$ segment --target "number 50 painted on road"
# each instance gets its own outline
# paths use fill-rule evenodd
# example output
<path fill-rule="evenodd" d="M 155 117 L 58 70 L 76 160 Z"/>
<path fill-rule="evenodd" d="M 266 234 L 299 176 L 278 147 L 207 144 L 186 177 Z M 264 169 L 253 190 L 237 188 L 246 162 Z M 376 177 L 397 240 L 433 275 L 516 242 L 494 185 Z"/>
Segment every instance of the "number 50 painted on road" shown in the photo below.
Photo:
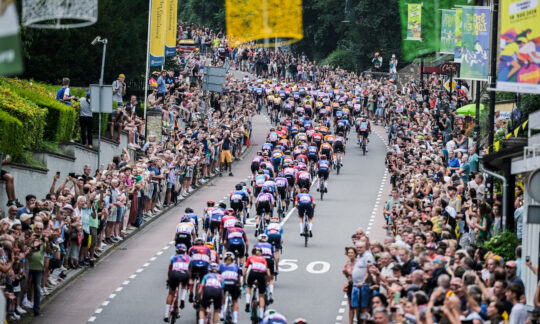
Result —
<path fill-rule="evenodd" d="M 313 261 L 306 266 L 306 271 L 313 274 L 322 274 L 328 272 L 331 266 L 328 262 L 322 261 Z M 294 271 L 298 269 L 298 264 L 297 266 L 298 259 L 281 259 L 279 262 L 279 272 L 290 272 Z"/>

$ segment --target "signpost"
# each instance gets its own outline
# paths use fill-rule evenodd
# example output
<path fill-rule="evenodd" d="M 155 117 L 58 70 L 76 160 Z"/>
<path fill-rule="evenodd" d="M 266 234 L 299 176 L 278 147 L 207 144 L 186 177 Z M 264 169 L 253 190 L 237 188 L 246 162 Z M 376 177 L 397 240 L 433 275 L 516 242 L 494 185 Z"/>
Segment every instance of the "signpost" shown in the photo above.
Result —
<path fill-rule="evenodd" d="M 203 82 L 203 90 L 208 90 L 214 92 L 218 92 L 223 90 L 223 85 L 225 82 L 225 78 L 228 68 L 229 67 L 205 67 L 204 71 Z"/>

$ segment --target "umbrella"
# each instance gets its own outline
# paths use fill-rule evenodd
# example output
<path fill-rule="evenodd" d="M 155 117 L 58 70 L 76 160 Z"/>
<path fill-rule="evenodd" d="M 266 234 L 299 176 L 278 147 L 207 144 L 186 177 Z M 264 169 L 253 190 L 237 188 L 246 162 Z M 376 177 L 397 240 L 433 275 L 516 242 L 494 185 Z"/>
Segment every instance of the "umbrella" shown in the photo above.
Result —
<path fill-rule="evenodd" d="M 456 111 L 456 113 L 462 115 L 476 116 L 476 104 L 471 104 L 460 107 Z M 482 111 L 486 107 L 482 104 L 480 104 L 480 111 Z"/>

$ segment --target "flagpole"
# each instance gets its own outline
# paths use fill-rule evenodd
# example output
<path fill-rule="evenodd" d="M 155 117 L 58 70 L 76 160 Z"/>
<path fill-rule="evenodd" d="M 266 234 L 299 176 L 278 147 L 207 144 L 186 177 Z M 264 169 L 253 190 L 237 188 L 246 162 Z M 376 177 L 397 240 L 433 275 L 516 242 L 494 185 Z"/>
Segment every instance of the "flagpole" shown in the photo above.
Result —
<path fill-rule="evenodd" d="M 152 0 L 149 0 L 149 6 L 147 36 L 146 62 L 145 73 L 145 79 L 144 108 L 144 116 L 143 118 L 145 122 L 145 139 L 147 138 L 147 134 L 148 126 L 147 118 L 148 92 L 149 69 L 149 56 L 150 44 L 151 22 L 152 4 Z"/>

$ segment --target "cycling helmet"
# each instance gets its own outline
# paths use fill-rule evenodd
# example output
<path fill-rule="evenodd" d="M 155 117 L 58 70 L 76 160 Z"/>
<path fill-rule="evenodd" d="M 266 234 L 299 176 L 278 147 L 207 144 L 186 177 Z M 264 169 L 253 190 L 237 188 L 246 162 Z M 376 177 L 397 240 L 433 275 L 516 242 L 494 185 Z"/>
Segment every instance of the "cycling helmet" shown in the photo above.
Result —
<path fill-rule="evenodd" d="M 320 159 L 324 159 L 323 160 L 327 158 L 325 154 L 324 154 L 320 156 Z"/>
<path fill-rule="evenodd" d="M 233 216 L 235 215 L 235 211 L 232 209 L 230 208 L 226 210 L 225 213 L 225 214 Z"/>
<path fill-rule="evenodd" d="M 264 316 L 265 317 L 272 315 L 277 313 L 277 311 L 273 309 L 269 309 L 265 311 Z"/>
<path fill-rule="evenodd" d="M 257 173 L 260 174 L 264 174 L 264 171 L 262 170 L 258 170 Z"/>
<path fill-rule="evenodd" d="M 194 241 L 194 245 L 202 245 L 204 244 L 204 240 L 201 238 L 196 238 Z"/>
<path fill-rule="evenodd" d="M 270 221 L 273 222 L 279 222 L 279 217 L 277 216 L 273 216 Z"/>
<path fill-rule="evenodd" d="M 191 218 L 189 216 L 185 215 L 184 215 L 181 220 L 181 222 L 190 222 L 191 220 Z"/>
<path fill-rule="evenodd" d="M 232 262 L 233 261 L 235 260 L 235 256 L 233 252 L 227 251 L 229 252 L 226 252 L 224 256 L 224 260 L 228 259 L 226 258 L 231 258 Z"/>
<path fill-rule="evenodd" d="M 210 200 L 208 201 L 207 202 L 207 206 L 211 207 L 215 205 L 215 202 Z"/>
<path fill-rule="evenodd" d="M 242 184 L 236 184 L 235 189 L 238 190 L 242 190 L 243 187 Z"/>
<path fill-rule="evenodd" d="M 226 208 L 226 204 L 222 202 L 220 204 L 219 202 L 219 207 L 225 209 Z"/>
<path fill-rule="evenodd" d="M 302 165 L 301 167 L 300 165 L 300 169 L 303 171 L 307 170 L 307 166 L 306 165 Z"/>
<path fill-rule="evenodd" d="M 211 263 L 208 268 L 209 272 L 213 272 L 215 273 L 219 272 L 219 265 L 216 263 Z"/>
<path fill-rule="evenodd" d="M 194 211 L 192 208 L 188 207 L 185 209 L 185 213 L 193 213 Z"/>
<path fill-rule="evenodd" d="M 286 175 L 282 172 L 284 171 L 280 171 L 277 176 L 279 177 L 283 177 Z"/>
<path fill-rule="evenodd" d="M 262 254 L 262 249 L 259 247 L 253 247 L 252 251 L 252 255 L 256 255 L 257 251 L 258 252 Z"/>
<path fill-rule="evenodd" d="M 261 167 L 263 170 L 267 169 L 267 167 L 266 163 L 261 163 Z"/>
<path fill-rule="evenodd" d="M 302 188 L 301 191 L 303 193 L 307 193 L 310 191 L 306 188 Z"/>
<path fill-rule="evenodd" d="M 176 245 L 176 251 L 179 255 L 180 254 L 186 253 L 187 249 L 186 245 L 182 243 L 180 243 Z"/>
<path fill-rule="evenodd" d="M 306 320 L 302 318 L 300 318 L 296 319 L 293 323 L 294 324 L 307 324 L 307 321 Z"/>
<path fill-rule="evenodd" d="M 246 182 L 245 181 L 241 181 L 240 183 L 242 187 L 241 189 L 243 189 L 243 186 L 246 186 Z"/>
<path fill-rule="evenodd" d="M 211 242 L 206 242 L 204 245 L 211 249 L 211 250 L 214 249 L 214 244 Z"/>
<path fill-rule="evenodd" d="M 298 130 L 303 133 L 304 131 L 305 133 L 305 128 L 303 127 L 302 127 Z"/>
<path fill-rule="evenodd" d="M 263 154 L 264 157 L 270 156 L 269 155 L 268 151 L 264 151 Z"/>
<path fill-rule="evenodd" d="M 268 240 L 268 235 L 267 235 L 263 233 L 264 234 L 260 234 L 258 238 L 259 241 L 262 242 L 267 242 Z"/>
<path fill-rule="evenodd" d="M 237 221 L 235 224 L 235 227 L 238 228 L 243 228 L 243 223 L 241 221 Z"/>
<path fill-rule="evenodd" d="M 266 186 L 265 185 L 262 189 L 263 194 L 264 193 L 268 193 L 269 191 L 268 187 Z"/>

